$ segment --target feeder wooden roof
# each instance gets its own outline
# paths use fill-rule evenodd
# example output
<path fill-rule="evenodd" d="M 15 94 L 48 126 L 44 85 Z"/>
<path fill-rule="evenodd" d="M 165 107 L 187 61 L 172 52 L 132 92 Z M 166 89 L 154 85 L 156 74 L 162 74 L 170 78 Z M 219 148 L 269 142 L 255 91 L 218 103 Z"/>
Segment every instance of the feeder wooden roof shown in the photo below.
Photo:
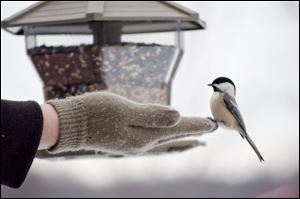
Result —
<path fill-rule="evenodd" d="M 2 21 L 2 28 L 14 34 L 24 34 L 24 28 L 29 27 L 54 26 L 60 26 L 74 24 L 86 24 L 87 22 L 98 21 L 117 21 L 135 25 L 135 28 L 132 28 L 124 26 L 123 33 L 152 32 L 171 31 L 177 28 L 174 24 L 180 22 L 179 28 L 182 30 L 192 30 L 205 28 L 205 22 L 199 19 L 198 13 L 192 10 L 171 1 L 42 1 L 31 6 Z M 136 26 L 140 23 L 141 27 Z M 60 33 L 67 33 L 66 31 Z"/>

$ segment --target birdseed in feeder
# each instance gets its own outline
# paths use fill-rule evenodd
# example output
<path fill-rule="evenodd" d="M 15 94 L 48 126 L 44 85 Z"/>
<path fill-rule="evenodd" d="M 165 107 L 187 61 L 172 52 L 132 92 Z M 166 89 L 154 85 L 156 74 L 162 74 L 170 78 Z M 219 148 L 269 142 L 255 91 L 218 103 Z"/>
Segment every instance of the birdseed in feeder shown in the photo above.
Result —
<path fill-rule="evenodd" d="M 45 85 L 44 89 L 45 99 L 63 98 L 99 90 L 107 90 L 119 94 L 132 100 L 144 103 L 154 103 L 167 104 L 168 100 L 168 87 L 164 84 L 164 80 L 170 68 L 175 52 L 175 46 L 164 46 L 153 44 L 148 45 L 146 44 L 122 43 L 122 44 L 101 47 L 92 45 L 85 45 L 69 47 L 50 47 L 42 46 L 31 49 L 29 53 Z"/>

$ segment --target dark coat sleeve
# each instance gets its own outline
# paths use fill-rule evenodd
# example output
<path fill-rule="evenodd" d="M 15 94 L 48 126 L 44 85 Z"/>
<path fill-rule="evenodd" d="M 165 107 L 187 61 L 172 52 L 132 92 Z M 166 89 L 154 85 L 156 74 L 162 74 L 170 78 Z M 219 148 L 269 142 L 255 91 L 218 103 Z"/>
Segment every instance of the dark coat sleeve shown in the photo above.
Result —
<path fill-rule="evenodd" d="M 40 107 L 37 103 L 32 101 L 22 102 L 18 102 L 3 100 L 1 100 L 1 184 L 14 188 L 19 188 L 24 181 L 32 163 L 39 144 L 43 128 L 43 115 Z"/>

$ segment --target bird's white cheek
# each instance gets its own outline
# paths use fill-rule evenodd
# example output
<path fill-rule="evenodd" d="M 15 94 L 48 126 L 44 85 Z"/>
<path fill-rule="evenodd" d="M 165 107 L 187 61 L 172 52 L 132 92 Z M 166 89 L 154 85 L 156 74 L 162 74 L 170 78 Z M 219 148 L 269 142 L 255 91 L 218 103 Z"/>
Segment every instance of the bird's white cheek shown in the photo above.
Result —
<path fill-rule="evenodd" d="M 235 97 L 235 89 L 233 85 L 229 83 L 221 83 L 223 84 L 216 85 L 222 92 L 226 92 L 227 93 L 233 97 Z"/>

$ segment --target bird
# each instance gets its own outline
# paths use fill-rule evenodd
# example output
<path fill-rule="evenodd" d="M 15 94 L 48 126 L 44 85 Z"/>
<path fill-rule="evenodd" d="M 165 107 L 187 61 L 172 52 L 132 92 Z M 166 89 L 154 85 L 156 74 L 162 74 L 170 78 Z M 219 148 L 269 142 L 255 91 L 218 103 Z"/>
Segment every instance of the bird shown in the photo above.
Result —
<path fill-rule="evenodd" d="M 224 127 L 228 129 L 235 130 L 240 134 L 242 138 L 246 139 L 247 141 L 255 152 L 261 163 L 264 159 L 256 146 L 248 134 L 246 128 L 245 124 L 237 104 L 236 99 L 236 87 L 233 81 L 226 77 L 220 77 L 216 79 L 210 84 L 208 86 L 212 87 L 214 91 L 210 101 L 210 105 L 211 111 L 215 121 L 222 127 Z"/>

